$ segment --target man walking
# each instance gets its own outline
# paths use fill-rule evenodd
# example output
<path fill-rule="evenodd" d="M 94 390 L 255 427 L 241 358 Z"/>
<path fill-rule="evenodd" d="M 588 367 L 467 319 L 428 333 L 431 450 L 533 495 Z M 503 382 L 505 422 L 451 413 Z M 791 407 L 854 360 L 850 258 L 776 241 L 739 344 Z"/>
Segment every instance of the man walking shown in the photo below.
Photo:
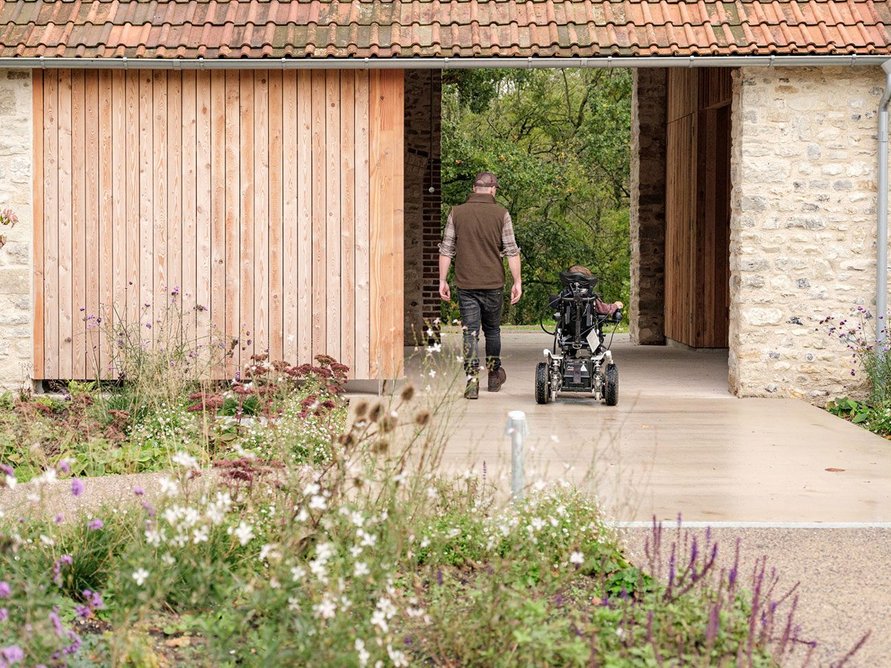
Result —
<path fill-rule="evenodd" d="M 510 213 L 494 200 L 498 185 L 496 176 L 490 172 L 480 172 L 475 179 L 472 192 L 465 203 L 452 207 L 439 249 L 439 293 L 442 300 L 450 301 L 451 293 L 447 279 L 450 266 L 454 258 L 459 307 L 463 328 L 463 347 L 464 367 L 467 379 L 464 396 L 469 399 L 478 399 L 479 379 L 478 337 L 481 326 L 485 337 L 486 366 L 488 370 L 488 391 L 497 392 L 506 380 L 506 373 L 501 364 L 500 324 L 503 304 L 504 270 L 503 257 L 507 257 L 513 281 L 511 292 L 511 304 L 517 303 L 522 294 L 520 254 L 515 240 Z"/>

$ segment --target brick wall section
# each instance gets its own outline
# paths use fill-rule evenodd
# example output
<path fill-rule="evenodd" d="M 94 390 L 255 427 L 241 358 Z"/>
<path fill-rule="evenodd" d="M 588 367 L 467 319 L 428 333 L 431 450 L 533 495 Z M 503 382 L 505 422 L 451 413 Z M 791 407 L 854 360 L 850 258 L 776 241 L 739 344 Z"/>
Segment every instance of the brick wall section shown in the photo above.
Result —
<path fill-rule="evenodd" d="M 661 344 L 665 342 L 664 330 L 665 179 L 667 78 L 665 69 L 635 69 L 633 73 L 630 230 L 631 240 L 631 302 L 629 307 L 631 339 L 640 344 Z"/>
<path fill-rule="evenodd" d="M 7 236 L 8 242 L 0 251 L 0 388 L 17 389 L 30 384 L 32 353 L 32 206 L 32 89 L 30 72 L 18 70 L 0 70 L 0 189 L 0 209 L 12 208 L 20 222 L 12 229 L 3 226 L 0 233 Z"/>
<path fill-rule="evenodd" d="M 437 70 L 407 70 L 405 77 L 405 329 L 406 344 L 426 341 L 425 331 L 427 324 L 439 315 L 438 278 L 438 245 L 441 233 L 440 217 L 441 199 L 440 174 L 441 88 L 441 72 Z"/>
<path fill-rule="evenodd" d="M 818 322 L 829 314 L 847 315 L 858 304 L 869 308 L 875 299 L 876 235 L 877 108 L 885 80 L 878 66 L 842 68 L 752 68 L 736 71 L 733 83 L 731 179 L 733 183 L 731 225 L 730 387 L 739 396 L 793 396 L 821 404 L 829 397 L 856 392 L 862 387 L 861 375 L 851 378 L 852 359 L 843 345 L 828 336 Z"/>

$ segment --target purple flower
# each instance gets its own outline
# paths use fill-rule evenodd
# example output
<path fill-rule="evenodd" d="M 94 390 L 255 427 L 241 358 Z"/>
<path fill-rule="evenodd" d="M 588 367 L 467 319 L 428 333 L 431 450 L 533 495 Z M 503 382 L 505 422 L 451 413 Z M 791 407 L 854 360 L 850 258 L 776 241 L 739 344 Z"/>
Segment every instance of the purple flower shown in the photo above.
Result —
<path fill-rule="evenodd" d="M 66 474 L 70 472 L 70 460 L 66 458 L 60 461 L 58 465 L 59 472 Z"/>
<path fill-rule="evenodd" d="M 101 519 L 95 518 L 88 522 L 88 528 L 91 530 L 99 530 L 104 526 L 104 522 Z"/>
<path fill-rule="evenodd" d="M 61 556 L 55 563 L 53 569 L 53 580 L 57 585 L 61 586 L 61 569 L 63 565 L 70 565 L 73 563 L 73 559 L 71 555 L 66 554 Z"/>
<path fill-rule="evenodd" d="M 49 618 L 54 628 L 55 632 L 57 636 L 62 637 L 64 633 L 64 628 L 58 613 L 58 608 L 54 608 L 49 614 Z"/>
<path fill-rule="evenodd" d="M 4 464 L 0 464 L 0 471 L 4 472 L 6 475 L 13 476 L 14 474 L 14 470 L 11 466 Z"/>
<path fill-rule="evenodd" d="M 88 589 L 83 590 L 83 595 L 88 605 L 94 610 L 99 609 L 103 607 L 103 601 L 99 592 L 92 591 Z"/>
<path fill-rule="evenodd" d="M 0 651 L 0 657 L 5 661 L 5 665 L 11 665 L 23 661 L 24 657 L 24 653 L 22 649 L 16 645 L 12 645 L 1 650 Z"/>
<path fill-rule="evenodd" d="M 54 518 L 54 522 L 57 524 L 61 524 L 63 522 L 64 518 L 63 514 L 59 513 L 57 514 L 56 514 Z"/>
<path fill-rule="evenodd" d="M 5 622 L 8 618 L 8 612 L 7 608 L 0 608 L 0 622 Z"/>
<path fill-rule="evenodd" d="M 133 491 L 134 495 L 139 496 L 145 495 L 144 494 L 144 490 L 141 486 L 138 486 L 134 487 L 132 491 Z"/>
<path fill-rule="evenodd" d="M 0 581 L 0 599 L 4 599 L 8 598 L 11 594 L 11 589 L 9 585 L 6 581 Z"/>
<path fill-rule="evenodd" d="M 84 489 L 84 483 L 78 478 L 74 478 L 71 482 L 71 492 L 73 496 L 78 497 L 83 493 Z"/>

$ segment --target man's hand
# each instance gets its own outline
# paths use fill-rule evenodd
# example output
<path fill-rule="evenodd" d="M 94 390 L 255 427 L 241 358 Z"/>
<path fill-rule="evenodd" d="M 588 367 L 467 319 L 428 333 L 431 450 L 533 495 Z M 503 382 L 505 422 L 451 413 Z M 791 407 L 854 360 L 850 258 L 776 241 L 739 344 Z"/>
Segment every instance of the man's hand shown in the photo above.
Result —
<path fill-rule="evenodd" d="M 450 301 L 451 298 L 450 287 L 446 280 L 440 280 L 439 285 L 439 293 L 441 300 L 446 301 Z"/>
<path fill-rule="evenodd" d="M 511 292 L 511 304 L 516 304 L 520 299 L 522 295 L 522 288 L 521 283 L 515 282 L 512 287 Z"/>

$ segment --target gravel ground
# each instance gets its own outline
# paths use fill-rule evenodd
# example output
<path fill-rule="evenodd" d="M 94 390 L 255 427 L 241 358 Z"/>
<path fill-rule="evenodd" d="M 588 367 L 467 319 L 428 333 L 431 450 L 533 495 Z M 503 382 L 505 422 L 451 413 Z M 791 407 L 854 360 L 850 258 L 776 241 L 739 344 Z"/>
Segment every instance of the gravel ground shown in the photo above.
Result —
<path fill-rule="evenodd" d="M 780 578 L 778 591 L 787 591 L 797 583 L 799 600 L 796 618 L 801 625 L 803 639 L 817 640 L 818 646 L 809 665 L 836 666 L 867 632 L 871 632 L 867 642 L 847 661 L 846 666 L 878 667 L 891 665 L 891 528 L 720 528 L 711 530 L 712 539 L 719 544 L 718 562 L 723 566 L 732 566 L 736 542 L 740 540 L 741 573 L 751 578 L 756 560 L 766 556 L 768 570 L 775 568 Z M 652 532 L 648 529 L 624 529 L 625 541 L 632 560 L 639 564 L 648 563 L 644 553 L 645 540 Z M 679 531 L 673 527 L 664 529 L 662 541 L 666 547 L 679 538 Z M 688 529 L 696 537 L 702 546 L 705 536 L 705 529 Z"/>

